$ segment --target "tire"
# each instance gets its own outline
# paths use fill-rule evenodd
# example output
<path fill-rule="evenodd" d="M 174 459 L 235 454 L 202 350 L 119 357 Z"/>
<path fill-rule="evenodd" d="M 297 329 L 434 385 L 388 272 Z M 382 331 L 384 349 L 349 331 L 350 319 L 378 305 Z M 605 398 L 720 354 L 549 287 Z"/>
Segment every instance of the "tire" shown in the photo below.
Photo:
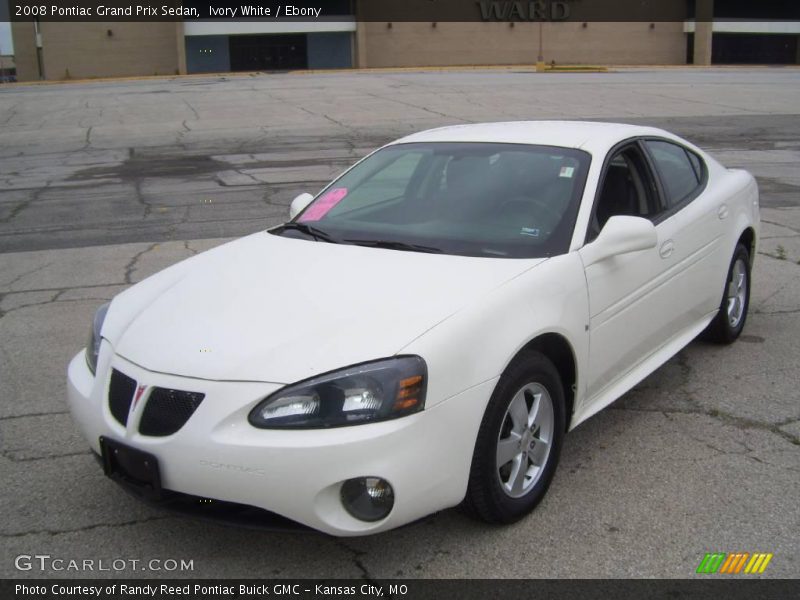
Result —
<path fill-rule="evenodd" d="M 703 337 L 709 341 L 721 344 L 731 344 L 740 336 L 745 324 L 749 307 L 751 284 L 750 257 L 748 250 L 743 244 L 738 244 L 734 252 L 729 268 L 718 313 L 704 332 Z"/>
<path fill-rule="evenodd" d="M 463 505 L 464 510 L 472 516 L 490 523 L 505 524 L 515 522 L 530 512 L 543 498 L 552 480 L 558 461 L 566 427 L 564 391 L 558 372 L 551 361 L 538 352 L 526 351 L 516 358 L 500 378 L 489 402 L 480 427 L 473 456 L 467 492 Z"/>

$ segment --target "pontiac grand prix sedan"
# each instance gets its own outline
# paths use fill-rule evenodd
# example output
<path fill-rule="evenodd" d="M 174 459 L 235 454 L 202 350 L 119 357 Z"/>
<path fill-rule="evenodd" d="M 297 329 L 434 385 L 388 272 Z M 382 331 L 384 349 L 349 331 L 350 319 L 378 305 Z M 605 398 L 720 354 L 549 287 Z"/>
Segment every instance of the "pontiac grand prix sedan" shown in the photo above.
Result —
<path fill-rule="evenodd" d="M 753 177 L 745 171 L 728 169 L 691 143 L 659 129 L 613 124 L 570 122 L 513 122 L 446 127 L 404 137 L 367 156 L 315 196 L 300 194 L 291 205 L 291 221 L 185 260 L 129 288 L 97 311 L 88 348 L 75 356 L 68 368 L 70 410 L 109 476 L 146 498 L 262 509 L 333 535 L 359 535 L 387 530 L 456 504 L 490 523 L 510 523 L 526 515 L 542 499 L 554 475 L 566 433 L 622 395 L 700 334 L 720 343 L 734 342 L 745 325 L 759 223 L 758 189 Z"/>

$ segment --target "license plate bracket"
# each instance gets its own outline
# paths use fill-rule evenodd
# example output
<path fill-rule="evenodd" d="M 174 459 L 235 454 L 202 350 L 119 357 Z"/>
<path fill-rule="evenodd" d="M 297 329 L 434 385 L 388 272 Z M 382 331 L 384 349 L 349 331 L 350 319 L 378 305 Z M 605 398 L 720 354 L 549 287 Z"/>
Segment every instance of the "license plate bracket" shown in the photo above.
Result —
<path fill-rule="evenodd" d="M 103 467 L 105 475 L 119 483 L 123 484 L 128 490 L 150 501 L 158 501 L 162 499 L 162 492 L 158 459 L 154 455 L 131 447 L 111 439 L 101 436 L 99 440 L 100 444 Z"/>

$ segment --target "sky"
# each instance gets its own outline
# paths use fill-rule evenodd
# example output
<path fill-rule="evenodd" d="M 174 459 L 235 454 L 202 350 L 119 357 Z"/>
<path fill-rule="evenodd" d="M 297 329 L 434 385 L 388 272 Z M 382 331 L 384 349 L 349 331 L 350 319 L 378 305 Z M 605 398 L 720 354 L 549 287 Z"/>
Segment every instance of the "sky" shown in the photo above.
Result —
<path fill-rule="evenodd" d="M 14 44 L 11 40 L 11 23 L 8 22 L 8 4 L 7 0 L 0 0 L 0 55 L 9 54 L 14 54 Z"/>
<path fill-rule="evenodd" d="M 13 46 L 10 23 L 8 21 L 8 2 L 5 0 L 0 0 L 0 55 L 13 55 Z"/>
<path fill-rule="evenodd" d="M 11 28 L 9 22 L 0 22 L 0 55 L 14 55 L 11 34 Z"/>

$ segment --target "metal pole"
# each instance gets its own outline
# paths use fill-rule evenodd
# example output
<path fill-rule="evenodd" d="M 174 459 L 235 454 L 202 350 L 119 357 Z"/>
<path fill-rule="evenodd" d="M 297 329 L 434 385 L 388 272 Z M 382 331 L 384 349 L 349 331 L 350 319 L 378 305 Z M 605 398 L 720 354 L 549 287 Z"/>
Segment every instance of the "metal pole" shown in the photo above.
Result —
<path fill-rule="evenodd" d="M 39 19 L 35 17 L 34 22 L 34 26 L 36 46 L 37 64 L 39 78 L 40 80 L 44 79 L 44 73 L 42 51 L 42 36 L 40 30 L 40 26 Z"/>
<path fill-rule="evenodd" d="M 544 19 L 540 18 L 539 23 L 539 47 L 536 68 L 536 72 L 544 72 L 545 68 L 543 53 L 543 20 Z"/>

